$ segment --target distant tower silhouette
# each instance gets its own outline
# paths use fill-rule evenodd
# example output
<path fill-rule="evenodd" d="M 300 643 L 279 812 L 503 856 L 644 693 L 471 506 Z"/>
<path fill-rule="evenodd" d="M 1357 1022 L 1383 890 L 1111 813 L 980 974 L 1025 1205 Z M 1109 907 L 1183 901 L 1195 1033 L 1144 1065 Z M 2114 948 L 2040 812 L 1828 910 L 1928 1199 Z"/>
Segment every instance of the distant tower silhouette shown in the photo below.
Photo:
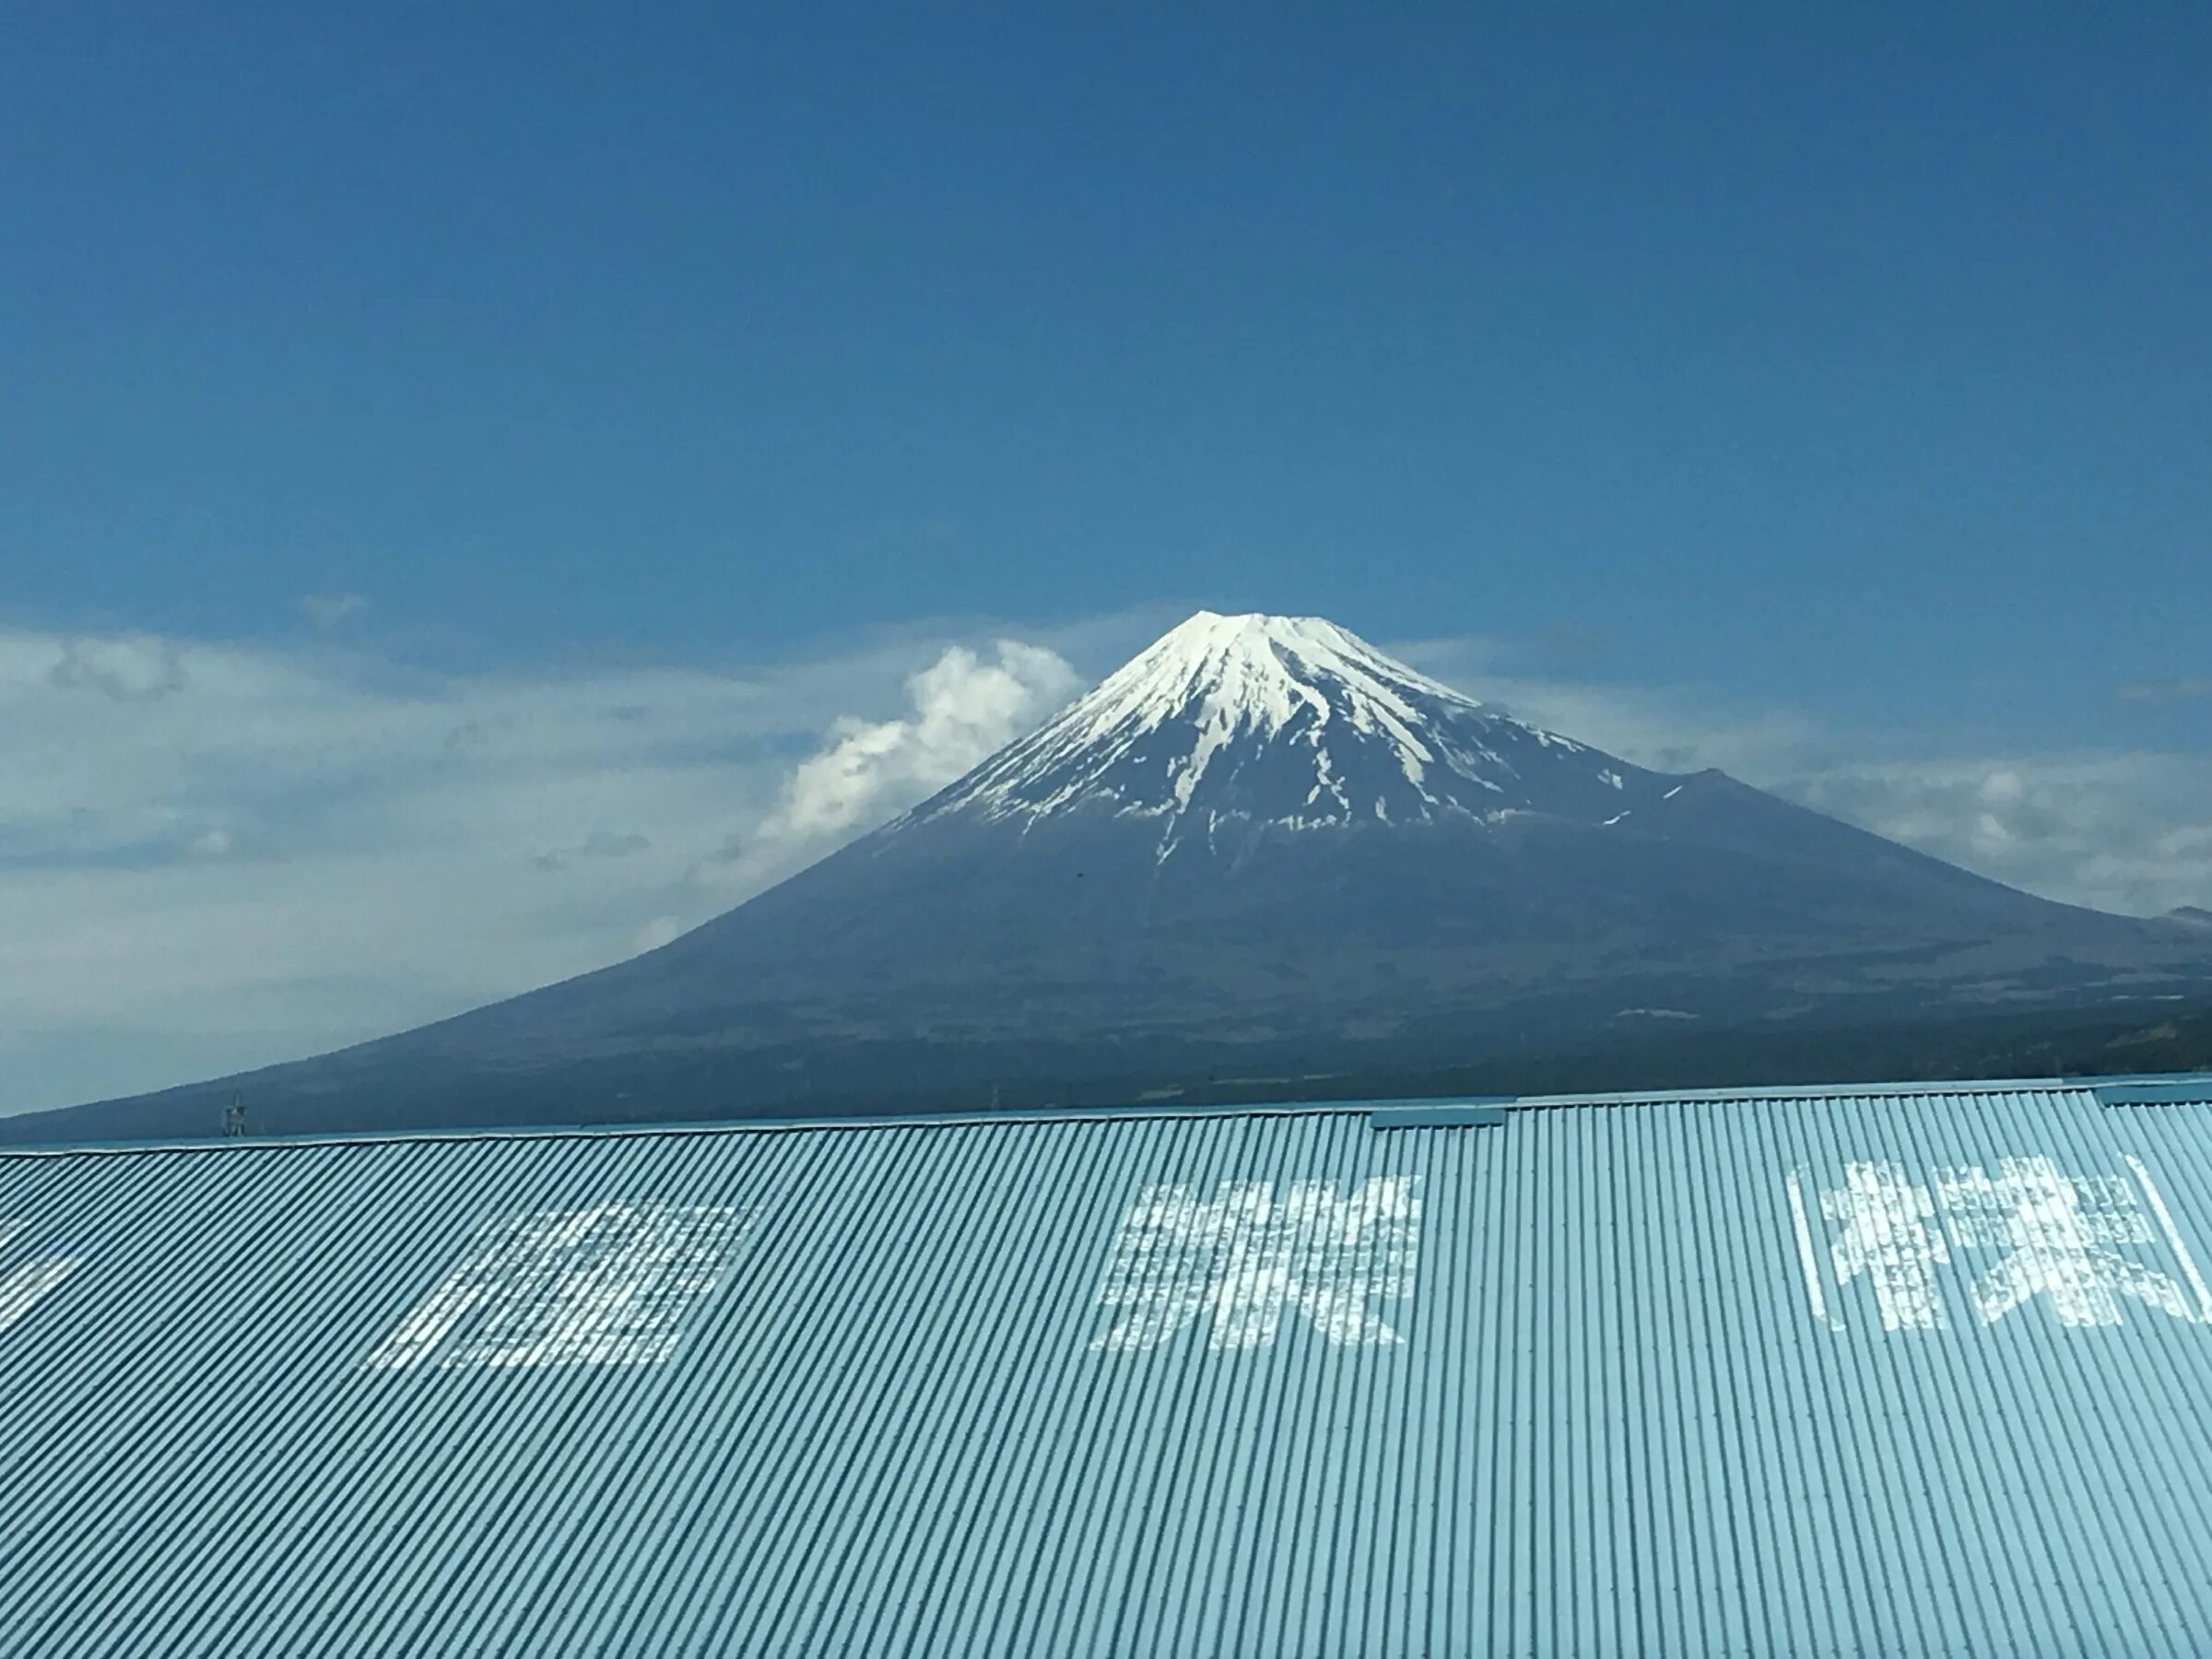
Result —
<path fill-rule="evenodd" d="M 235 1090 L 225 1111 L 222 1132 L 225 1137 L 241 1137 L 247 1135 L 247 1118 L 241 1094 Z"/>

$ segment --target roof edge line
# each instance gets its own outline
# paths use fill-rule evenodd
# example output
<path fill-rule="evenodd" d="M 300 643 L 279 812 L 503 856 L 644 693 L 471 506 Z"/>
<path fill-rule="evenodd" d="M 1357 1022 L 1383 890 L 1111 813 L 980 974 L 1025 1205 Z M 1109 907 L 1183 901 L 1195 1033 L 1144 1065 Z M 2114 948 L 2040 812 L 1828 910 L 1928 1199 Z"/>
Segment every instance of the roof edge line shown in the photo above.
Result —
<path fill-rule="evenodd" d="M 1377 1111 L 1432 1110 L 1479 1103 L 1516 1112 L 1584 1107 L 1926 1095 L 1983 1095 L 2020 1092 L 2076 1093 L 2092 1098 L 2100 1087 L 2147 1085 L 2212 1088 L 2212 1074 L 2174 1074 L 2093 1077 L 1954 1079 L 1508 1096 L 1462 1095 L 1239 1104 L 1162 1103 L 1031 1108 L 977 1112 L 707 1119 L 643 1123 L 581 1123 L 314 1134 L 36 1144 L 0 1146 L 0 1159 L 159 1152 L 211 1152 L 253 1148 L 700 1135 L 795 1133 L 867 1129 L 983 1127 L 1251 1117 L 1370 1116 Z"/>

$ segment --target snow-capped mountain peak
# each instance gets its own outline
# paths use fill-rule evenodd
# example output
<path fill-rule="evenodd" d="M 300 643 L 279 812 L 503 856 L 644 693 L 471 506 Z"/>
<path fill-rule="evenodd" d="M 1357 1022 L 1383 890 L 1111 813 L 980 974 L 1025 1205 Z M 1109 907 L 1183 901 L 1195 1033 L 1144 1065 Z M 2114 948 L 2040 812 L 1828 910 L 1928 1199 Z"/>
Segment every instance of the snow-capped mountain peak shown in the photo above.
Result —
<path fill-rule="evenodd" d="M 1180 717 L 1270 738 L 1305 709 L 1325 723 L 1331 712 L 1320 684 L 1332 681 L 1345 689 L 1347 715 L 1360 728 L 1394 729 L 1406 744 L 1416 699 L 1433 699 L 1477 710 L 1480 704 L 1382 654 L 1357 636 L 1323 618 L 1219 614 L 1203 610 L 1173 629 L 1105 681 L 1083 704 L 1092 737 L 1103 737 L 1131 721 L 1152 728 Z"/>
<path fill-rule="evenodd" d="M 1646 775 L 1590 747 L 1519 723 L 1398 661 L 1325 618 L 1201 613 L 1182 623 L 1029 737 L 1013 744 L 913 814 L 908 822 L 954 815 L 1032 819 L 1080 810 L 1160 818 L 1162 857 L 1199 828 L 1209 837 L 1227 821 L 1302 828 L 1467 818 L 1487 821 L 1526 811 L 1625 817 L 1627 780 Z"/>

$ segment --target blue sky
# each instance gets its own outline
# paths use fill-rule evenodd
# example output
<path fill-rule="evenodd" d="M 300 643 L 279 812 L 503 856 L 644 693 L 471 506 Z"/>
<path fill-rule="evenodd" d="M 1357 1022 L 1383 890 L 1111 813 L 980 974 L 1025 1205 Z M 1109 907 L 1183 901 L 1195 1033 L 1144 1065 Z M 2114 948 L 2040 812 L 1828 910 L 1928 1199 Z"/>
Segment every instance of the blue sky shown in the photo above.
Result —
<path fill-rule="evenodd" d="M 925 720 L 904 677 L 961 644 L 989 687 L 1000 637 L 1060 653 L 1079 682 L 1196 606 L 1324 614 L 1641 754 L 1707 759 L 2041 890 L 2140 910 L 2197 895 L 2212 713 L 2203 597 L 2212 590 L 2212 15 L 2199 6 L 1949 7 L 937 7 L 92 6 L 27 0 L 0 64 L 0 616 L 26 685 L 101 700 L 99 717 L 21 700 L 1 755 L 0 920 L 124 869 L 147 883 L 172 859 L 184 915 L 290 919 L 251 948 L 270 1004 L 253 1033 L 207 1039 L 208 1018 L 51 1006 L 56 979 L 101 977 L 104 916 L 144 923 L 170 900 L 86 887 L 71 955 L 0 965 L 0 1046 L 39 1103 L 115 1081 L 93 1061 L 150 1044 L 135 1078 L 357 1035 L 602 960 L 706 903 L 667 897 L 709 839 L 773 823 L 794 759 L 836 742 L 833 721 Z M 251 747 L 284 700 L 382 734 L 427 705 L 452 714 L 435 755 L 489 702 L 539 727 L 633 680 L 651 684 L 642 750 L 567 731 L 606 779 L 644 764 L 713 765 L 654 805 L 559 811 L 454 804 L 443 830 L 456 893 L 487 885 L 471 856 L 596 882 L 589 925 L 517 889 L 470 936 L 559 939 L 409 981 L 406 945 L 349 931 L 308 876 L 432 767 L 430 747 L 340 775 L 312 731 Z M 96 799 L 56 756 L 142 781 L 222 720 L 220 760 Z M 379 892 L 416 884 L 404 861 L 347 877 Z"/>

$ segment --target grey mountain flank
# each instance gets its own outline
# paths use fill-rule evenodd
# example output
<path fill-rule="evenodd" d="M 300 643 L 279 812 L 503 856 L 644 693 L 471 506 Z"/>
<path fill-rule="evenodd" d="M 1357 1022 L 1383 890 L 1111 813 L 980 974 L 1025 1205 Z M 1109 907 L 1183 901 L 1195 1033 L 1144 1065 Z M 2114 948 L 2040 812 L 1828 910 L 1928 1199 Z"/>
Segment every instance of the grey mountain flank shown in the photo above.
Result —
<path fill-rule="evenodd" d="M 1209 1080 L 1256 1078 L 1287 1094 L 1317 1077 L 1388 1077 L 1620 1049 L 1658 1030 L 1714 1044 L 1852 1028 L 1921 1031 L 1933 1021 L 2188 1001 L 2212 994 L 2212 936 L 2194 916 L 2133 919 L 2058 904 L 2009 888 L 1712 772 L 1654 773 L 1467 699 L 1321 619 L 1198 614 L 1043 725 L 906 814 L 669 945 L 626 962 L 410 1032 L 239 1077 L 0 1124 L 9 1139 L 208 1133 L 235 1089 L 259 1125 L 288 1131 L 923 1110 L 1174 1096 Z"/>

